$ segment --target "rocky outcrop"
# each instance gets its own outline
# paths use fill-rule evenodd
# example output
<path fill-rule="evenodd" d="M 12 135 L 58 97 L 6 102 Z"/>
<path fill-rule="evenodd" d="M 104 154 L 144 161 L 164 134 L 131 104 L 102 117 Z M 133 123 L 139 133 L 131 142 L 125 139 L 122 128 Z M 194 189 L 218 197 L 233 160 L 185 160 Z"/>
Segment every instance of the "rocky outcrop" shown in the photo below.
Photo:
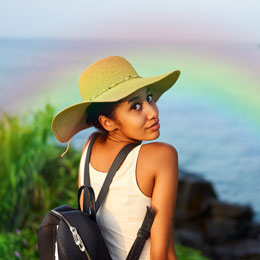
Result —
<path fill-rule="evenodd" d="M 260 223 L 253 221 L 253 217 L 254 213 L 251 207 L 247 205 L 242 205 L 224 202 L 219 200 L 216 193 L 213 188 L 212 184 L 198 175 L 181 171 L 179 173 L 179 181 L 177 199 L 176 203 L 174 227 L 175 231 L 175 243 L 178 243 L 201 250 L 205 255 L 214 260 L 240 260 L 244 259 L 251 260 L 260 260 Z"/>

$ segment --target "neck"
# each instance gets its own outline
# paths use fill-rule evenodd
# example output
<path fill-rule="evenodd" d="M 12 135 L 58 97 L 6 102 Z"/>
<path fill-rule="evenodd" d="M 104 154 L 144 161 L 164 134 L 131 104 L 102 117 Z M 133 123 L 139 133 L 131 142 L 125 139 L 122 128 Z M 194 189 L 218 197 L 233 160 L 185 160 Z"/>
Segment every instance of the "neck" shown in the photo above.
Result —
<path fill-rule="evenodd" d="M 137 140 L 128 138 L 118 134 L 119 133 L 113 132 L 109 132 L 107 135 L 105 142 L 108 143 L 112 143 L 116 144 L 114 143 L 120 144 L 118 143 L 125 144 L 134 143 L 141 144 L 142 142 L 141 140 Z"/>

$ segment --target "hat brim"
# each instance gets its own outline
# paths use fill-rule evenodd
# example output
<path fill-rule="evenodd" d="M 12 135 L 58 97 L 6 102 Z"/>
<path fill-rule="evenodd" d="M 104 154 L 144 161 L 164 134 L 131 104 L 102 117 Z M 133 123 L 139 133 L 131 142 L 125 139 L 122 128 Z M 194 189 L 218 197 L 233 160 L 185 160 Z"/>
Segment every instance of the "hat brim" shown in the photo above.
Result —
<path fill-rule="evenodd" d="M 113 87 L 107 91 L 103 93 L 95 99 L 91 101 L 86 101 L 75 104 L 66 108 L 58 113 L 54 118 L 52 122 L 52 130 L 55 136 L 60 142 L 64 143 L 69 141 L 75 134 L 84 129 L 92 127 L 86 123 L 86 110 L 88 106 L 92 103 L 97 102 L 114 102 L 124 98 L 138 90 L 144 87 L 149 87 L 153 95 L 155 101 L 157 101 L 161 95 L 171 87 L 172 87 L 177 80 L 180 74 L 180 71 L 176 70 L 162 75 L 146 78 L 134 78 L 130 80 L 125 81 Z"/>

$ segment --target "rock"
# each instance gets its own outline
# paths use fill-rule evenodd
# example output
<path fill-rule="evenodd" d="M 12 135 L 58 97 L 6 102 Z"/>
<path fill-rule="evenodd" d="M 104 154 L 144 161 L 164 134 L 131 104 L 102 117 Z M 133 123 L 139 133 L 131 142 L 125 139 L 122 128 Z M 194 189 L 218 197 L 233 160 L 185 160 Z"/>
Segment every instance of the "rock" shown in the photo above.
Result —
<path fill-rule="evenodd" d="M 252 260 L 260 260 L 260 223 L 252 221 L 254 213 L 251 207 L 247 205 L 241 205 L 219 201 L 211 183 L 205 180 L 200 176 L 180 170 L 177 198 L 175 212 L 174 225 L 175 241 L 184 245 L 199 249 L 203 252 L 203 254 L 214 260 L 235 260 L 239 259 Z"/>
<path fill-rule="evenodd" d="M 176 205 L 176 209 L 181 210 L 179 211 L 185 212 L 186 216 L 189 218 L 195 217 L 201 214 L 205 211 L 204 205 L 207 205 L 206 201 L 210 199 L 217 198 L 216 194 L 211 184 L 211 183 L 196 175 L 191 173 L 181 172 L 179 178 L 177 198 Z"/>
<path fill-rule="evenodd" d="M 211 200 L 210 203 L 210 213 L 212 217 L 217 218 L 232 219 L 247 220 L 251 220 L 253 216 L 253 211 L 251 207 L 246 205 L 239 205 L 220 201 L 216 200 Z"/>
<path fill-rule="evenodd" d="M 232 243 L 227 243 L 223 245 L 220 245 L 211 247 L 210 251 L 204 254 L 211 257 L 212 260 L 245 260 L 259 260 L 260 258 L 260 241 L 251 240 L 249 239 L 245 239 L 247 240 L 242 240 L 238 242 Z"/>
<path fill-rule="evenodd" d="M 243 238 L 248 234 L 249 226 L 247 222 L 241 222 L 228 219 L 208 219 L 204 224 L 204 233 L 207 240 L 209 242 L 212 244 L 218 244 L 223 243 L 227 241 L 234 240 L 242 239 Z"/>
<path fill-rule="evenodd" d="M 207 251 L 203 251 L 204 255 L 210 257 L 211 260 L 234 260 L 233 257 L 233 249 L 230 247 L 226 245 L 221 245 L 217 246 L 211 246 Z"/>
<path fill-rule="evenodd" d="M 204 241 L 202 233 L 198 230 L 196 230 L 185 228 L 180 228 L 182 229 L 175 230 L 174 233 L 174 237 L 175 243 L 178 243 L 183 244 L 189 247 L 190 247 L 197 249 L 201 249 L 199 248 L 203 247 Z"/>
<path fill-rule="evenodd" d="M 251 239 L 246 239 L 238 242 L 233 246 L 233 259 L 250 259 L 259 260 L 260 258 L 260 241 L 258 241 Z"/>
<path fill-rule="evenodd" d="M 258 223 L 254 221 L 253 221 L 249 223 L 249 226 L 248 237 L 251 238 L 255 239 L 260 240 L 260 223 Z"/>

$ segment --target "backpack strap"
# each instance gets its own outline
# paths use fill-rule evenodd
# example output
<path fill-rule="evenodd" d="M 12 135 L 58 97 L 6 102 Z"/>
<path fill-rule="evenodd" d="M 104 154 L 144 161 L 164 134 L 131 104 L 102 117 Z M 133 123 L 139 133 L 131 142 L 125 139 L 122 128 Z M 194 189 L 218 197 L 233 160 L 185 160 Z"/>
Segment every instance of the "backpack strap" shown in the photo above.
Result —
<path fill-rule="evenodd" d="M 151 208 L 147 206 L 147 211 L 140 229 L 138 231 L 137 236 L 127 256 L 126 260 L 134 260 L 139 259 L 146 241 L 149 238 L 150 234 L 150 230 L 153 223 L 154 217 L 154 213 Z"/>
<path fill-rule="evenodd" d="M 87 153 L 86 156 L 84 172 L 84 185 L 90 186 L 90 182 L 89 167 L 90 158 L 92 147 L 94 143 L 95 140 L 97 139 L 98 135 L 94 135 L 94 137 L 90 140 L 90 144 L 89 142 Z M 84 196 L 85 198 L 85 195 Z"/>
<path fill-rule="evenodd" d="M 90 141 L 88 148 L 85 162 L 84 177 L 84 186 L 87 188 L 84 188 L 83 193 L 83 212 L 88 212 L 89 210 L 89 203 L 91 200 L 91 203 L 95 202 L 95 196 L 92 200 L 89 198 L 89 194 L 88 191 L 87 186 L 91 186 L 90 183 L 89 166 L 90 157 L 91 153 L 91 150 L 95 140 L 96 140 L 97 136 L 96 134 Z M 78 200 L 79 202 L 79 197 Z M 79 195 L 79 192 L 78 193 Z"/>

